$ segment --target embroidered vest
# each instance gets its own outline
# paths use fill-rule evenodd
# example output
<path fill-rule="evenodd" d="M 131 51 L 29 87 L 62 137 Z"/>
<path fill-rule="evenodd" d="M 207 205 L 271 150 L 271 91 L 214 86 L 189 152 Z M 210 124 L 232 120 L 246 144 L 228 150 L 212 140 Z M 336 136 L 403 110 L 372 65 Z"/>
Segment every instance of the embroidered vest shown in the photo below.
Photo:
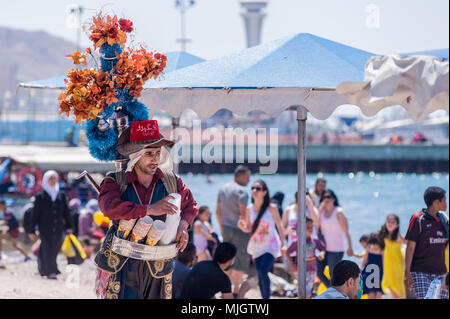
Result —
<path fill-rule="evenodd" d="M 113 220 L 113 222 L 106 234 L 100 250 L 97 254 L 94 261 L 99 268 L 111 274 L 115 274 L 122 269 L 129 258 L 115 253 L 111 251 L 111 246 L 113 238 L 117 231 L 119 220 Z M 153 277 L 157 278 L 161 278 L 173 272 L 174 264 L 173 259 L 164 259 L 166 260 L 146 261 L 141 261 L 147 263 L 149 270 Z M 152 196 L 150 200 L 150 205 L 160 200 L 169 194 L 162 180 L 160 180 L 155 184 Z M 140 200 L 136 191 L 132 183 L 129 183 L 120 198 L 124 201 L 130 201 L 137 204 L 140 204 Z M 159 219 L 165 221 L 167 215 L 163 215 L 159 216 L 150 216 L 155 220 Z M 116 180 L 114 173 L 110 173 L 106 176 L 115 180 Z"/>

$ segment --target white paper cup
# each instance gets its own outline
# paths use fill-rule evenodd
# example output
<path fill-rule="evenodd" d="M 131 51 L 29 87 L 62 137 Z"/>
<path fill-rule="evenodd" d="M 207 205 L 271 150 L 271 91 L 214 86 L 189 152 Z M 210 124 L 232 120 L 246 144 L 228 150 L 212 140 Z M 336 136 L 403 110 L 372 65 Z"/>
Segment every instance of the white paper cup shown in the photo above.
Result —
<path fill-rule="evenodd" d="M 118 228 L 117 233 L 116 235 L 121 238 L 126 239 L 130 233 L 136 221 L 136 219 L 132 219 L 128 220 L 120 220 Z"/>
<path fill-rule="evenodd" d="M 180 212 L 181 202 L 181 195 L 177 193 L 171 193 L 168 195 L 174 197 L 174 199 L 169 199 L 168 202 L 174 204 L 176 207 L 177 205 L 177 214 L 181 213 Z"/>
<path fill-rule="evenodd" d="M 147 234 L 146 244 L 153 246 L 155 246 L 158 242 L 164 233 L 166 229 L 166 225 L 163 221 L 159 220 L 155 220 L 150 228 L 149 232 Z"/>
<path fill-rule="evenodd" d="M 145 217 L 139 219 L 135 226 L 134 227 L 131 236 L 131 240 L 135 242 L 139 242 L 143 240 L 143 239 L 146 235 L 151 227 L 153 223 L 153 219 L 149 216 L 145 216 Z"/>

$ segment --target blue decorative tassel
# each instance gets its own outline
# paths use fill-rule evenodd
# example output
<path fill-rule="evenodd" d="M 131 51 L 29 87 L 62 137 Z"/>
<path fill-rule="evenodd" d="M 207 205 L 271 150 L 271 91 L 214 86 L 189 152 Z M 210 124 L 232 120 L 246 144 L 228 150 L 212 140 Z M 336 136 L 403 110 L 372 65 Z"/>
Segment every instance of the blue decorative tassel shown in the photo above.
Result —
<path fill-rule="evenodd" d="M 102 133 L 98 128 L 99 118 L 91 120 L 87 120 L 86 131 L 86 136 L 89 142 L 89 151 L 93 157 L 101 161 L 114 161 L 120 156 L 117 150 L 117 133 L 111 128 Z M 128 90 L 121 90 L 116 88 L 118 92 L 117 97 L 119 101 L 108 106 L 105 106 L 104 111 L 100 114 L 104 116 L 105 121 L 112 116 L 116 107 L 121 106 L 123 111 L 129 118 L 129 122 L 140 121 L 149 119 L 149 115 L 147 107 L 142 103 L 128 94 Z M 122 50 L 118 44 L 111 46 L 105 43 L 100 48 L 102 55 L 107 58 L 115 58 L 117 53 L 121 54 Z M 106 59 L 101 56 L 101 67 L 104 72 L 109 72 L 117 62 L 117 59 Z"/>

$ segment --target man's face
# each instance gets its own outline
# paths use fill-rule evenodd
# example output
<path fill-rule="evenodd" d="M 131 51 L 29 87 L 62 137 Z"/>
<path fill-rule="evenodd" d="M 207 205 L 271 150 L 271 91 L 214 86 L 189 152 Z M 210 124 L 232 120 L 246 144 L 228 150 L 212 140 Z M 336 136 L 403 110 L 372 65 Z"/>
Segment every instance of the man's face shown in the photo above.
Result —
<path fill-rule="evenodd" d="M 445 196 L 439 201 L 440 200 L 435 201 L 438 210 L 441 211 L 445 212 L 447 209 L 446 196 Z"/>
<path fill-rule="evenodd" d="M 316 181 L 315 188 L 315 193 L 319 195 L 321 195 L 325 189 L 326 187 L 326 182 L 324 181 L 318 181 L 317 183 Z"/>
<path fill-rule="evenodd" d="M 3 203 L 1 203 L 0 206 L 0 211 L 2 211 L 2 212 L 6 210 L 6 205 Z"/>
<path fill-rule="evenodd" d="M 359 275 L 357 278 L 350 278 L 347 282 L 349 293 L 348 295 L 350 299 L 357 295 L 361 287 L 360 288 L 360 283 L 361 279 Z"/>
<path fill-rule="evenodd" d="M 148 148 L 146 152 L 144 154 L 139 160 L 136 164 L 136 168 L 145 174 L 151 175 L 155 174 L 156 170 L 157 170 L 160 159 L 161 153 L 161 149 L 160 147 L 158 148 Z"/>

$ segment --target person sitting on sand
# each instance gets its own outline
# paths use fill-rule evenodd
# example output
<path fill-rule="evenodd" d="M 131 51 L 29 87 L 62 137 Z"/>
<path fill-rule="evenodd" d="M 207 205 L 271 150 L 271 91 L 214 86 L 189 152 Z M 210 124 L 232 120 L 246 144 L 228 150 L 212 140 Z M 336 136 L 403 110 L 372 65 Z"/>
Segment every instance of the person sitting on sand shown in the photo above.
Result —
<path fill-rule="evenodd" d="M 357 294 L 361 289 L 360 282 L 361 281 L 360 274 L 360 270 L 359 266 L 355 263 L 351 261 L 347 260 L 340 260 L 335 266 L 331 276 L 331 286 L 325 291 L 321 294 L 315 297 L 314 299 L 354 299 Z"/>

